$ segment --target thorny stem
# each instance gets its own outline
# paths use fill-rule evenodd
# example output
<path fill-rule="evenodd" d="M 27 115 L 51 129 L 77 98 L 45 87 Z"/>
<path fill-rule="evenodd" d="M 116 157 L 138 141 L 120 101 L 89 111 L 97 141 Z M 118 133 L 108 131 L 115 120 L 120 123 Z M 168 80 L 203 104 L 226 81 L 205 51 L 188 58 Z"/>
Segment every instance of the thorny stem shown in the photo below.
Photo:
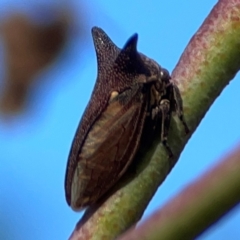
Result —
<path fill-rule="evenodd" d="M 183 99 L 185 117 L 191 131 L 189 135 L 183 138 L 184 132 L 182 126 L 176 118 L 172 121 L 169 133 L 169 143 L 176 156 L 170 164 L 163 147 L 156 138 L 154 146 L 138 158 L 137 176 L 126 175 L 121 181 L 120 188 L 99 207 L 88 209 L 83 218 L 78 224 L 69 240 L 92 239 L 114 239 L 136 223 L 141 217 L 147 205 L 159 186 L 164 180 L 173 167 L 190 136 L 194 131 L 214 101 L 229 82 L 236 74 L 240 67 L 240 0 L 219 0 L 209 15 L 200 28 L 190 41 L 172 74 L 173 79 L 178 83 Z"/>

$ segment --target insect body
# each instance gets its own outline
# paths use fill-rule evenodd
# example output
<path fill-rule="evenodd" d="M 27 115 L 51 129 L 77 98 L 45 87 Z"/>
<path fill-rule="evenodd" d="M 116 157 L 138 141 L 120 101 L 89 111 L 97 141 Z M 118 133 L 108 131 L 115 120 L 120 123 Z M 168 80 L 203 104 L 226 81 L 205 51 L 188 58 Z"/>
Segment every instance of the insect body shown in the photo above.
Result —
<path fill-rule="evenodd" d="M 161 124 L 161 139 L 167 150 L 170 157 L 173 153 L 167 143 L 168 130 L 172 111 L 176 112 L 183 123 L 187 132 L 188 128 L 183 118 L 182 102 L 180 93 L 176 85 L 172 82 L 168 71 L 164 69 L 153 60 L 138 52 L 136 48 L 137 44 L 137 33 L 128 40 L 123 49 L 119 49 L 111 40 L 101 28 L 93 27 L 92 32 L 97 58 L 98 66 L 98 71 L 97 80 L 90 100 L 81 120 L 75 135 L 70 152 L 67 165 L 65 181 L 65 190 L 67 203 L 74 209 L 78 210 L 97 202 L 118 180 L 124 173 L 133 159 L 135 155 L 139 145 L 146 118 L 151 118 L 154 124 Z"/>

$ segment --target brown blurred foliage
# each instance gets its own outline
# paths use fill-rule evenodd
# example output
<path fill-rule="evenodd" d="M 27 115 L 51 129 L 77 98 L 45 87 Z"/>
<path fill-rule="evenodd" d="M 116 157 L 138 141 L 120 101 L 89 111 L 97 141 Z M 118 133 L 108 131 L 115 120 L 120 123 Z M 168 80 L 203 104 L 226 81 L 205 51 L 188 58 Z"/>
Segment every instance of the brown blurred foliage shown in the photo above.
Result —
<path fill-rule="evenodd" d="M 4 80 L 2 95 L 0 98 L 0 109 L 5 113 L 12 113 L 21 111 L 25 105 L 26 99 L 30 86 L 34 80 L 35 75 L 55 58 L 63 46 L 66 40 L 69 21 L 66 13 L 62 12 L 57 15 L 55 19 L 49 23 L 41 24 L 34 22 L 26 15 L 18 13 L 13 14 L 4 21 L 2 22 L 0 32 L 3 37 L 6 51 L 5 59 L 7 70 L 7 74 Z"/>

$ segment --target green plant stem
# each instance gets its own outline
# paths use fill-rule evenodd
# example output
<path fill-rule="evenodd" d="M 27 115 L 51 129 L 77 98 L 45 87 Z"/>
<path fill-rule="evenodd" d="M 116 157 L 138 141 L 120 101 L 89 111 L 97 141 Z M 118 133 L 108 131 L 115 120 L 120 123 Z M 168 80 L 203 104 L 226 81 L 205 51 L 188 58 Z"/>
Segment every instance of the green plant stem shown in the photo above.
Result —
<path fill-rule="evenodd" d="M 170 162 L 166 154 L 164 149 L 157 139 L 152 147 L 139 157 L 136 176 L 127 175 L 120 181 L 120 188 L 99 207 L 88 209 L 83 218 L 76 227 L 70 239 L 71 240 L 89 239 L 106 240 L 115 238 L 132 226 L 140 219 L 147 205 L 156 191 L 173 167 L 190 136 L 195 130 L 211 105 L 224 88 L 236 74 L 240 67 L 240 0 L 219 0 L 209 15 L 200 28 L 190 41 L 172 74 L 173 80 L 177 82 L 182 94 L 186 120 L 191 130 L 191 134 L 185 137 L 183 127 L 176 117 L 172 120 L 169 136 L 169 143 L 176 157 Z"/>
<path fill-rule="evenodd" d="M 226 213 L 240 202 L 240 145 L 236 150 L 229 155 L 225 157 L 223 161 L 184 189 L 175 197 L 159 210 L 154 213 L 150 218 L 143 223 L 139 225 L 136 229 L 132 229 L 126 232 L 119 240 L 153 240 L 162 239 L 166 240 L 187 239 L 194 239 Z"/>

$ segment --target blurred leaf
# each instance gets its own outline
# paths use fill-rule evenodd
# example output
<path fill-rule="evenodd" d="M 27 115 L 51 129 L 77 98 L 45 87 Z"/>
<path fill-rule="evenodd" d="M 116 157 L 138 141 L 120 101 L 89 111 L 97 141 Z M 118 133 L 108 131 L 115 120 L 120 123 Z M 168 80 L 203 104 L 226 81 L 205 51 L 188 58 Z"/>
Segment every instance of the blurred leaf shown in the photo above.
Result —
<path fill-rule="evenodd" d="M 55 19 L 49 23 L 39 24 L 32 22 L 30 18 L 25 15 L 16 13 L 3 22 L 1 28 L 1 32 L 4 39 L 6 50 L 7 77 L 4 83 L 4 88 L 0 103 L 1 110 L 6 113 L 17 112 L 21 111 L 25 104 L 27 95 L 32 82 L 34 81 L 34 76 L 55 58 L 63 46 L 66 41 L 68 24 L 68 14 L 62 12 L 57 15 Z"/>

